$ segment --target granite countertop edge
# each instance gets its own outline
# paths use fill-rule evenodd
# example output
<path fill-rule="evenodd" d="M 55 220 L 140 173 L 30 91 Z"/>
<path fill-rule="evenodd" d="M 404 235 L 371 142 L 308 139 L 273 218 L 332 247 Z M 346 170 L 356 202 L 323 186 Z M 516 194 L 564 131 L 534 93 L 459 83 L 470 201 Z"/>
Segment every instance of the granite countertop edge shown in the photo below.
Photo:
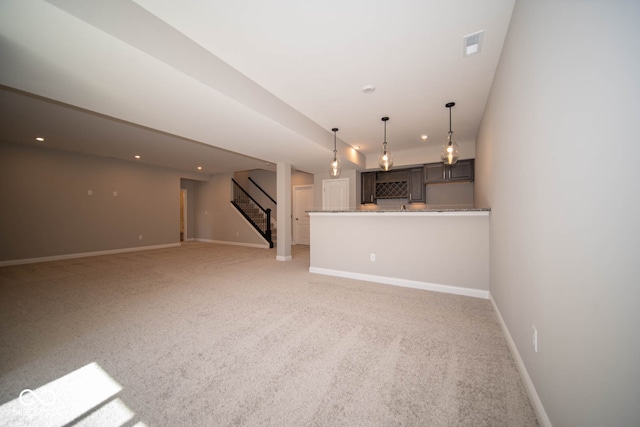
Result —
<path fill-rule="evenodd" d="M 311 213 L 378 213 L 382 214 L 387 213 L 401 213 L 424 212 L 428 213 L 439 212 L 490 212 L 491 208 L 438 208 L 416 209 L 401 209 L 396 209 L 365 210 L 354 209 L 342 210 L 311 210 L 306 212 Z"/>

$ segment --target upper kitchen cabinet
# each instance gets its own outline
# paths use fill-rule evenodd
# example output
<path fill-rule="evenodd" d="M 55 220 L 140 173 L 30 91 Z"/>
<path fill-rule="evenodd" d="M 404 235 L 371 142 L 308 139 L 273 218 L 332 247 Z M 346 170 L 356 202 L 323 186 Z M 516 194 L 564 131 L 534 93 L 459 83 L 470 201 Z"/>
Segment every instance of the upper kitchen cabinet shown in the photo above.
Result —
<path fill-rule="evenodd" d="M 424 166 L 425 176 L 425 183 L 432 183 L 445 182 L 446 180 L 445 166 L 443 162 L 436 163 L 427 164 Z"/>
<path fill-rule="evenodd" d="M 396 170 L 385 172 L 377 172 L 376 176 L 375 191 L 375 197 L 378 199 L 404 199 L 408 198 L 408 172 L 403 169 L 396 169 Z"/>
<path fill-rule="evenodd" d="M 424 180 L 424 176 L 425 172 L 423 166 L 418 168 L 413 168 L 408 171 L 409 174 L 408 181 L 409 192 L 408 199 L 410 203 L 417 202 L 426 202 L 426 196 Z"/>
<path fill-rule="evenodd" d="M 424 171 L 423 167 L 414 167 L 416 168 L 400 169 L 387 172 L 363 172 L 361 175 L 361 204 L 376 203 L 378 199 L 408 199 L 409 203 L 426 201 L 426 194 L 424 184 Z"/>
<path fill-rule="evenodd" d="M 474 181 L 474 159 L 469 159 L 467 160 L 459 160 L 455 165 L 445 165 L 441 162 L 428 164 L 425 165 L 425 183 L 428 184 L 452 182 Z"/>
<path fill-rule="evenodd" d="M 376 203 L 375 190 L 376 176 L 376 172 L 363 172 L 361 175 L 361 204 Z"/>
<path fill-rule="evenodd" d="M 453 165 L 449 166 L 449 181 L 474 181 L 474 159 L 470 159 L 466 160 L 459 161 Z"/>

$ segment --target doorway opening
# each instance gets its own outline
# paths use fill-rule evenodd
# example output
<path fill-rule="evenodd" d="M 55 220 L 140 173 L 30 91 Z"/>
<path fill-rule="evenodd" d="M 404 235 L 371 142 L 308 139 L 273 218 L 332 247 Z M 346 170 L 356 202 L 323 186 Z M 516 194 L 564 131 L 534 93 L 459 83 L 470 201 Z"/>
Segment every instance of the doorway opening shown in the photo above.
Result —
<path fill-rule="evenodd" d="M 180 192 L 180 242 L 186 241 L 187 237 L 187 189 L 181 189 Z"/>

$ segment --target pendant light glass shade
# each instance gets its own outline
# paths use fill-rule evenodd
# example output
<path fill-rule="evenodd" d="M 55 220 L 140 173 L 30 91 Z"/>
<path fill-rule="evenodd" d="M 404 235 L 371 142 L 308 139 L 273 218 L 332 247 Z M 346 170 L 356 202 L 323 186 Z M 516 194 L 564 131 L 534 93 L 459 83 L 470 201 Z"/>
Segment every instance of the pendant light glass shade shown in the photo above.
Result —
<path fill-rule="evenodd" d="M 389 151 L 387 146 L 386 135 L 386 123 L 389 119 L 389 117 L 384 117 L 381 119 L 384 123 L 384 135 L 383 150 L 379 157 L 379 167 L 384 171 L 388 171 L 392 168 L 393 164 L 393 157 Z"/>
<path fill-rule="evenodd" d="M 455 164 L 458 160 L 460 155 L 460 150 L 459 146 L 455 141 L 453 137 L 453 132 L 451 129 L 451 108 L 456 105 L 453 101 L 444 105 L 449 109 L 450 123 L 450 127 L 447 139 L 445 143 L 442 148 L 441 154 L 441 158 L 445 165 L 451 165 Z"/>
<path fill-rule="evenodd" d="M 336 128 L 331 129 L 334 133 L 334 154 L 333 159 L 330 164 L 329 173 L 332 178 L 336 178 L 340 176 L 341 170 L 341 163 L 340 159 L 337 158 L 336 137 L 336 132 L 340 129 Z"/>

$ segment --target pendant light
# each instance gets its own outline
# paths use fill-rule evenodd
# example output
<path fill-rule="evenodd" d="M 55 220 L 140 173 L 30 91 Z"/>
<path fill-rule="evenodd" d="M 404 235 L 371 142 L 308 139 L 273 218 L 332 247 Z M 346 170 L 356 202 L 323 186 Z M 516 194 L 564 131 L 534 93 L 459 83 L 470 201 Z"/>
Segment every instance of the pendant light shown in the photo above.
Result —
<path fill-rule="evenodd" d="M 336 132 L 340 129 L 336 128 L 331 128 L 334 133 L 334 149 L 333 153 L 334 153 L 333 159 L 330 164 L 330 170 L 329 168 L 330 176 L 333 178 L 338 178 L 341 172 L 341 163 L 340 159 L 337 158 L 336 137 Z"/>
<path fill-rule="evenodd" d="M 447 139 L 447 142 L 443 145 L 441 153 L 441 158 L 445 165 L 451 165 L 455 164 L 458 160 L 460 155 L 460 150 L 458 145 L 453 138 L 453 133 L 451 129 L 451 108 L 455 106 L 455 102 L 449 102 L 444 106 L 449 109 L 450 127 Z"/>
<path fill-rule="evenodd" d="M 386 134 L 386 123 L 389 119 L 389 117 L 383 117 L 381 119 L 384 123 L 384 135 L 383 150 L 379 157 L 379 167 L 384 171 L 388 171 L 392 168 L 393 164 L 393 158 L 387 147 Z"/>

